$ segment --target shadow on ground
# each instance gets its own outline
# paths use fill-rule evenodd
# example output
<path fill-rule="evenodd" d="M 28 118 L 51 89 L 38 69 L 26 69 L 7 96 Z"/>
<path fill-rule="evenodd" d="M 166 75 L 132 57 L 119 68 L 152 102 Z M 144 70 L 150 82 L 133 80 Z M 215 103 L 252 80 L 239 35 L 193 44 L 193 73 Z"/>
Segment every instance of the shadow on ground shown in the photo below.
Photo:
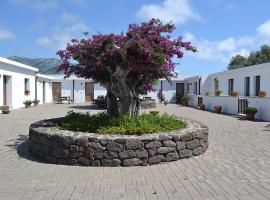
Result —
<path fill-rule="evenodd" d="M 4 145 L 10 148 L 15 151 L 17 151 L 18 156 L 19 156 L 26 159 L 34 161 L 38 161 L 37 160 L 33 158 L 29 152 L 28 143 L 28 136 L 26 135 L 19 135 L 19 137 L 15 139 L 6 141 L 9 144 Z"/>
<path fill-rule="evenodd" d="M 92 109 L 97 110 L 106 110 L 104 109 L 99 109 L 95 107 L 97 106 L 91 105 L 78 105 L 74 106 L 70 106 L 69 108 L 73 109 L 71 108 L 75 109 L 82 110 L 89 110 L 91 109 L 94 110 Z"/>

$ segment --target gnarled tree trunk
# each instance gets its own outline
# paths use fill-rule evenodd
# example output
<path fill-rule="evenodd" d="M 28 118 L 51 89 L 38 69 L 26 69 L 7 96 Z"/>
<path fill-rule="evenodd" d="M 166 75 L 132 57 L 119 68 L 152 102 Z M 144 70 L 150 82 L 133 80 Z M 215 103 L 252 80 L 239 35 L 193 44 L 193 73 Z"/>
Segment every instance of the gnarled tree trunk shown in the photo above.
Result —
<path fill-rule="evenodd" d="M 119 109 L 117 97 L 109 90 L 107 90 L 107 113 L 111 116 L 118 116 L 119 114 Z"/>

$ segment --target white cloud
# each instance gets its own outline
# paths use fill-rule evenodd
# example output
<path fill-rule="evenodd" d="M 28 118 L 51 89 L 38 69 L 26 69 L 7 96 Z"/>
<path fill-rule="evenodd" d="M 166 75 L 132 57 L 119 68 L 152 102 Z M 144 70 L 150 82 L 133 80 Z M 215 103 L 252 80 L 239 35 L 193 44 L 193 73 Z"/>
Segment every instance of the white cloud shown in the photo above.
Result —
<path fill-rule="evenodd" d="M 236 42 L 234 38 L 230 37 L 217 43 L 217 46 L 218 50 L 222 51 L 226 51 L 230 52 L 235 50 L 236 48 Z"/>
<path fill-rule="evenodd" d="M 73 23 L 71 22 L 76 22 L 80 21 L 80 17 L 77 15 L 70 13 L 64 11 L 63 13 L 62 11 L 61 18 L 64 22 L 68 22 Z"/>
<path fill-rule="evenodd" d="M 0 27 L 0 41 L 3 41 L 12 40 L 16 38 L 15 34 L 8 29 L 4 27 Z"/>
<path fill-rule="evenodd" d="M 265 36 L 269 36 L 270 38 L 270 20 L 267 21 L 259 26 L 257 29 L 257 32 L 262 35 Z"/>
<path fill-rule="evenodd" d="M 56 50 L 63 49 L 65 48 L 68 42 L 70 42 L 71 39 L 80 37 L 84 34 L 82 33 L 90 30 L 90 29 L 85 23 L 81 22 L 77 22 L 75 23 L 74 23 L 65 27 L 59 26 L 54 28 L 53 32 L 51 36 L 47 36 L 41 37 L 36 40 L 36 44 L 39 46 L 50 48 L 56 51 Z"/>
<path fill-rule="evenodd" d="M 233 56 L 240 55 L 246 57 L 248 57 L 250 53 L 247 49 L 241 48 L 243 49 L 239 49 L 241 50 L 237 52 L 231 54 L 230 57 L 235 57 Z"/>
<path fill-rule="evenodd" d="M 50 47 L 52 44 L 51 40 L 47 37 L 41 37 L 36 40 L 36 44 L 39 46 Z"/>
<path fill-rule="evenodd" d="M 197 48 L 198 52 L 194 53 L 188 53 L 188 55 L 196 57 L 200 59 L 216 61 L 225 62 L 229 62 L 232 56 L 239 54 L 243 56 L 249 56 L 250 51 L 254 51 L 262 45 L 270 43 L 270 19 L 257 28 L 257 33 L 253 35 L 249 36 L 235 37 L 227 37 L 229 38 L 214 41 L 203 38 L 198 38 L 191 33 L 185 33 L 183 39 L 186 41 L 190 41 Z"/>
<path fill-rule="evenodd" d="M 28 7 L 38 11 L 44 11 L 53 8 L 57 7 L 58 3 L 59 0 L 8 0 L 10 3 L 16 6 Z"/>
<path fill-rule="evenodd" d="M 143 20 L 147 20 L 153 18 L 158 18 L 165 22 L 167 22 L 171 21 L 176 24 L 183 24 L 189 20 L 201 20 L 201 19 L 198 13 L 194 10 L 190 4 L 189 0 L 164 0 L 163 3 L 159 4 L 151 4 L 145 5 L 142 7 L 140 9 L 137 13 L 136 16 Z"/>

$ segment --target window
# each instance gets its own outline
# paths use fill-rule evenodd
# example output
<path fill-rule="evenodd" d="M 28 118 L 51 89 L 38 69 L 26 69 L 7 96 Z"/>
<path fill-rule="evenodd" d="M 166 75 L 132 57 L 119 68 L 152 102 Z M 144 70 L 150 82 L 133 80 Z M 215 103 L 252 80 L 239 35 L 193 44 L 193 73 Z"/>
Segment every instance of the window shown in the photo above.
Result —
<path fill-rule="evenodd" d="M 197 82 L 194 82 L 194 94 L 197 94 Z"/>
<path fill-rule="evenodd" d="M 219 88 L 219 83 L 216 77 L 214 80 L 214 93 L 216 93 L 216 92 Z"/>
<path fill-rule="evenodd" d="M 24 81 L 24 89 L 25 95 L 30 95 L 30 80 L 27 78 L 25 78 Z"/>
<path fill-rule="evenodd" d="M 189 83 L 187 83 L 187 93 L 189 93 Z"/>
<path fill-rule="evenodd" d="M 260 76 L 255 76 L 255 96 L 259 96 L 260 88 Z"/>
<path fill-rule="evenodd" d="M 250 77 L 245 77 L 245 96 L 250 96 Z"/>
<path fill-rule="evenodd" d="M 229 79 L 228 82 L 228 95 L 230 96 L 234 90 L 234 83 L 233 85 L 234 81 L 233 79 Z"/>

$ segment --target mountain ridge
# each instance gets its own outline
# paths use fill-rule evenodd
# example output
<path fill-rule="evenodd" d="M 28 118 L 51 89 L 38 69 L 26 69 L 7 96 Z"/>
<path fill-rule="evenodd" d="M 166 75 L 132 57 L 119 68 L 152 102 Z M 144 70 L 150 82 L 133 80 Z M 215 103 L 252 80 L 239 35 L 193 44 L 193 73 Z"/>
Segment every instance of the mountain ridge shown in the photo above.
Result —
<path fill-rule="evenodd" d="M 16 56 L 12 56 L 7 58 L 8 59 L 25 64 L 36 68 L 39 69 L 39 73 L 50 75 L 57 74 L 64 74 L 60 71 L 59 70 L 59 65 L 60 65 L 62 61 L 60 59 L 54 58 L 32 58 Z"/>

